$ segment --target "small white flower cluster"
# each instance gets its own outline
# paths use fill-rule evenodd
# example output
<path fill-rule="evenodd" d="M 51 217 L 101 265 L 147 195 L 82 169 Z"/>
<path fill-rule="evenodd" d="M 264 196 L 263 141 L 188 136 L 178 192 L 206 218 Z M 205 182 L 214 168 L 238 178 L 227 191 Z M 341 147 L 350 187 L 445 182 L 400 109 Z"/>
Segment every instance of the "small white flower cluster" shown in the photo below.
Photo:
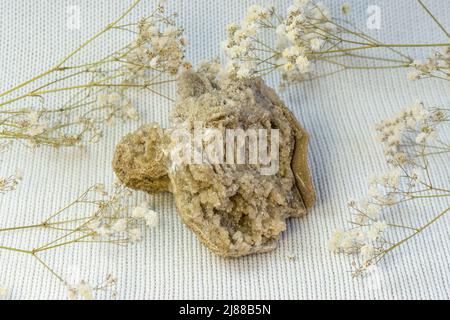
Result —
<path fill-rule="evenodd" d="M 395 206 L 402 204 L 407 201 L 429 199 L 436 197 L 448 197 L 450 191 L 444 187 L 435 188 L 429 168 L 432 155 L 440 154 L 444 156 L 450 154 L 449 143 L 436 138 L 436 130 L 439 125 L 445 125 L 450 119 L 449 109 L 438 108 L 431 111 L 426 110 L 421 102 L 403 110 L 390 119 L 384 121 L 376 126 L 380 140 L 384 143 L 388 163 L 393 169 L 384 174 L 372 176 L 369 180 L 369 188 L 366 198 L 358 202 L 353 200 L 349 201 L 348 205 L 354 213 L 351 223 L 352 227 L 349 231 L 338 230 L 334 232 L 329 242 L 329 249 L 335 253 L 355 254 L 363 258 L 361 264 L 354 263 L 355 270 L 354 275 L 359 275 L 367 271 L 370 266 L 379 262 L 383 256 L 421 232 L 438 218 L 431 220 L 426 224 L 419 228 L 404 225 L 400 222 L 393 224 L 389 224 L 384 220 L 387 213 Z M 401 240 L 388 239 L 387 235 L 383 234 L 390 226 L 407 232 L 406 236 Z M 437 141 L 432 145 L 426 145 L 435 139 Z"/>
<path fill-rule="evenodd" d="M 69 115 L 58 111 L 46 109 L 37 109 L 33 110 L 27 109 L 15 110 L 15 117 L 10 117 L 10 121 L 3 123 L 4 134 L 13 138 L 21 139 L 25 139 L 28 145 L 33 148 L 42 145 L 50 145 L 56 147 L 73 145 L 81 141 L 81 136 L 90 132 L 92 137 L 98 134 L 94 124 L 100 120 L 83 116 L 75 117 L 75 114 Z M 71 128 L 79 128 L 77 134 L 68 134 Z M 93 111 L 88 111 L 87 114 L 91 113 Z"/>
<path fill-rule="evenodd" d="M 410 65 L 415 69 L 406 75 L 409 81 L 414 81 L 426 78 L 438 78 L 443 79 L 450 80 L 450 47 L 445 47 L 441 52 L 437 51 L 433 52 L 431 56 L 427 58 L 425 62 L 420 60 L 416 60 Z"/>
<path fill-rule="evenodd" d="M 247 78 L 253 76 L 256 70 L 257 63 L 251 57 L 254 46 L 256 37 L 264 27 L 266 21 L 268 21 L 274 15 L 274 8 L 269 9 L 258 5 L 254 5 L 249 8 L 246 16 L 240 25 L 232 23 L 227 26 L 227 40 L 221 43 L 222 51 L 231 59 L 226 69 L 230 73 L 234 73 L 240 78 Z"/>
<path fill-rule="evenodd" d="M 157 212 L 154 211 L 148 208 L 148 205 L 145 203 L 143 203 L 139 206 L 134 208 L 132 213 L 132 217 L 136 219 L 142 219 L 144 220 L 147 227 L 152 228 L 158 226 L 159 222 L 159 218 Z"/>
<path fill-rule="evenodd" d="M 412 106 L 403 110 L 390 119 L 385 120 L 381 123 L 377 124 L 375 128 L 378 133 L 378 137 L 385 147 L 385 155 L 392 159 L 394 164 L 396 163 L 400 165 L 404 164 L 407 160 L 407 155 L 402 147 L 404 145 L 410 146 L 415 144 L 419 145 L 423 145 L 437 137 L 436 136 L 436 128 L 429 126 L 429 122 L 431 113 L 425 109 L 422 103 L 417 103 Z"/>
<path fill-rule="evenodd" d="M 184 49 L 187 44 L 187 40 L 183 36 L 183 29 L 175 26 L 173 22 L 168 19 L 161 19 L 158 15 L 141 21 L 138 26 L 138 34 L 135 43 L 135 48 L 124 57 L 126 61 L 125 66 L 129 73 L 131 79 L 136 78 L 148 78 L 149 73 L 154 75 L 155 71 L 161 73 L 167 73 L 171 75 L 176 75 L 181 67 L 186 67 L 187 65 L 184 60 L 185 54 Z M 162 20 L 164 26 L 160 26 Z"/>
<path fill-rule="evenodd" d="M 158 213 L 148 208 L 148 204 L 144 203 L 132 209 L 130 216 L 128 213 L 128 207 L 126 204 L 131 195 L 130 191 L 119 184 L 115 184 L 114 192 L 111 194 L 105 191 L 104 185 L 98 184 L 92 188 L 92 191 L 100 194 L 106 199 L 98 201 L 99 211 L 86 227 L 86 231 L 90 234 L 97 240 L 105 241 L 128 242 L 134 243 L 140 241 L 142 237 L 142 230 L 144 225 L 150 228 L 156 227 L 159 223 Z"/>
<path fill-rule="evenodd" d="M 14 122 L 16 131 L 10 134 L 23 134 L 29 136 L 28 143 L 31 147 L 36 147 L 42 144 L 52 145 L 56 147 L 65 145 L 70 146 L 82 141 L 82 136 L 86 142 L 97 143 L 103 136 L 103 131 L 101 127 L 103 123 L 114 125 L 117 119 L 121 119 L 125 121 L 132 120 L 139 120 L 139 115 L 138 111 L 134 106 L 130 98 L 125 95 L 126 86 L 123 90 L 101 90 L 96 94 L 94 103 L 85 103 L 90 106 L 91 110 L 81 110 L 77 111 L 78 107 L 67 113 L 61 113 L 59 118 L 55 119 L 55 111 L 45 109 L 37 110 L 22 110 L 17 115 Z M 69 134 L 65 132 L 73 132 L 73 134 Z"/>
<path fill-rule="evenodd" d="M 92 288 L 86 281 L 82 280 L 76 285 L 72 287 L 69 287 L 68 292 L 68 298 L 71 300 L 76 300 L 80 295 L 83 299 L 88 300 L 94 300 L 93 290 Z"/>
<path fill-rule="evenodd" d="M 0 299 L 2 299 L 7 298 L 5 297 L 9 294 L 9 290 L 7 288 L 1 287 L 0 288 Z"/>
<path fill-rule="evenodd" d="M 114 120 L 118 118 L 125 120 L 139 120 L 139 114 L 137 110 L 133 105 L 130 99 L 125 96 L 123 92 L 111 92 L 109 93 L 101 93 L 97 95 L 97 103 L 99 108 L 108 110 L 106 117 L 106 121 L 110 124 L 114 124 Z"/>
<path fill-rule="evenodd" d="M 108 275 L 103 283 L 93 288 L 87 281 L 83 280 L 79 281 L 76 285 L 72 285 L 68 286 L 68 296 L 69 300 L 76 300 L 81 297 L 85 300 L 95 300 L 94 293 L 96 291 L 105 291 L 113 287 L 117 284 L 117 279 L 111 275 Z M 112 296 L 114 298 L 117 296 L 117 292 L 113 289 Z"/>
<path fill-rule="evenodd" d="M 31 136 L 37 136 L 42 134 L 48 129 L 48 125 L 40 119 L 40 114 L 36 111 L 31 111 L 28 116 L 27 129 L 27 133 Z"/>
<path fill-rule="evenodd" d="M 10 147 L 12 143 L 11 141 L 0 141 L 0 154 L 6 152 Z"/>
<path fill-rule="evenodd" d="M 357 254 L 361 254 L 366 262 L 374 258 L 375 255 L 381 251 L 380 246 L 376 243 L 388 227 L 387 223 L 384 221 L 377 221 L 366 227 L 348 231 L 344 231 L 340 229 L 334 231 L 328 245 L 330 250 L 334 253 Z"/>
<path fill-rule="evenodd" d="M 384 251 L 383 247 L 385 242 L 382 236 L 389 226 L 386 221 L 380 220 L 380 216 L 383 206 L 371 203 L 367 200 L 363 200 L 359 205 L 353 200 L 347 205 L 358 213 L 352 222 L 356 227 L 346 231 L 339 229 L 334 231 L 329 241 L 328 246 L 330 251 L 337 254 L 342 253 L 350 255 L 359 255 L 362 259 L 362 267 L 366 268 L 376 263 L 379 257 Z"/>
<path fill-rule="evenodd" d="M 369 180 L 369 185 L 368 196 L 372 198 L 375 202 L 381 205 L 391 205 L 398 201 L 398 197 L 396 192 L 399 188 L 401 184 L 403 176 L 402 177 L 403 172 L 399 169 L 395 168 L 382 175 L 376 175 L 372 176 Z M 366 204 L 363 206 L 362 211 L 367 210 L 367 216 L 372 219 L 378 218 L 372 215 L 374 207 Z"/>
<path fill-rule="evenodd" d="M 21 173 L 20 172 L 16 172 L 16 173 L 5 178 L 0 178 L 0 194 L 12 191 L 14 191 L 19 183 L 21 182 L 23 178 Z"/>
<path fill-rule="evenodd" d="M 277 40 L 277 48 L 282 52 L 282 56 L 278 63 L 282 65 L 284 69 L 283 78 L 287 81 L 295 81 L 303 78 L 303 75 L 311 71 L 311 60 L 314 60 L 313 54 L 319 52 L 323 49 L 329 34 L 336 32 L 336 28 L 334 24 L 330 22 L 331 18 L 328 9 L 320 3 L 317 4 L 310 0 L 297 0 L 295 4 L 288 9 L 287 18 L 276 28 Z"/>
<path fill-rule="evenodd" d="M 295 0 L 293 5 L 289 8 L 286 17 L 282 18 L 274 7 L 250 6 L 247 15 L 240 25 L 234 23 L 227 26 L 227 40 L 222 43 L 222 49 L 230 61 L 226 70 L 240 78 L 246 78 L 254 76 L 259 76 L 269 71 L 279 68 L 283 68 L 283 80 L 288 81 L 294 81 L 298 80 L 311 71 L 312 55 L 322 50 L 327 40 L 327 35 L 335 31 L 336 27 L 330 21 L 329 11 L 321 4 L 316 4 L 311 0 Z M 264 40 L 266 29 L 271 32 L 270 39 Z"/>

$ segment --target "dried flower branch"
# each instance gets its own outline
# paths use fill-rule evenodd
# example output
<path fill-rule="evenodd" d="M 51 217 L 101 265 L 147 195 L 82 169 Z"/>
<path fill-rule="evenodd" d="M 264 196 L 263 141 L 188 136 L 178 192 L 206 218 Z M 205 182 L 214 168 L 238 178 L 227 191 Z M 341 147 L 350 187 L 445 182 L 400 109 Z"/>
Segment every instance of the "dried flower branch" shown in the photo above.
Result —
<path fill-rule="evenodd" d="M 50 69 L 0 94 L 0 140 L 19 140 L 29 142 L 32 146 L 47 145 L 55 147 L 73 146 L 98 141 L 102 134 L 102 124 L 111 123 L 116 119 L 130 120 L 138 118 L 139 114 L 128 95 L 131 90 L 141 90 L 172 99 L 161 92 L 161 85 L 173 82 L 180 68 L 190 66 L 184 60 L 184 48 L 186 41 L 182 36 L 183 30 L 175 25 L 174 19 L 177 14 L 166 14 L 164 7 L 159 6 L 148 16 L 135 23 L 127 23 L 123 21 L 142 0 L 137 0 L 122 15 L 88 40 Z M 73 57 L 104 34 L 115 30 L 132 33 L 136 36 L 133 41 L 121 48 L 97 60 L 77 65 L 69 64 Z M 67 97 L 63 103 L 51 101 L 55 96 L 61 98 Z M 80 82 L 73 86 L 72 81 Z"/>
<path fill-rule="evenodd" d="M 450 141 L 445 140 L 448 135 L 439 136 L 439 131 L 448 130 L 448 124 L 450 120 L 450 109 L 438 108 L 428 111 L 420 103 L 404 110 L 392 118 L 384 121 L 375 127 L 384 146 L 388 164 L 393 168 L 390 172 L 370 178 L 368 197 L 358 202 L 353 200 L 349 202 L 349 206 L 354 212 L 351 223 L 353 227 L 347 231 L 339 230 L 335 231 L 329 243 L 330 250 L 337 253 L 356 254 L 360 261 L 354 261 L 355 270 L 354 275 L 361 275 L 370 267 L 381 261 L 386 255 L 418 235 L 438 221 L 450 211 L 450 185 L 442 186 L 434 182 L 437 169 L 433 171 L 432 164 L 439 158 L 447 163 L 450 161 Z M 446 206 L 420 226 L 416 227 L 404 225 L 400 222 L 388 221 L 396 218 L 392 213 L 401 210 L 401 204 L 412 202 L 417 205 L 425 205 L 427 200 L 438 199 L 443 200 Z M 391 239 L 387 231 L 390 227 L 401 230 L 403 235 L 400 239 Z M 438 172 L 440 176 L 449 172 Z M 425 211 L 420 214 L 425 215 Z"/>
<path fill-rule="evenodd" d="M 432 55 L 428 58 L 426 62 L 419 60 L 415 60 L 411 65 L 415 70 L 411 71 L 408 75 L 408 79 L 412 81 L 428 78 L 435 78 L 447 81 L 450 81 L 450 47 L 446 47 L 441 51 L 433 51 Z"/>
<path fill-rule="evenodd" d="M 239 24 L 233 23 L 227 26 L 228 39 L 222 44 L 222 48 L 229 60 L 226 71 L 241 78 L 257 76 L 264 76 L 275 71 L 281 70 L 282 78 L 282 88 L 288 84 L 323 77 L 347 70 L 361 70 L 407 68 L 417 69 L 407 77 L 416 79 L 431 77 L 449 80 L 448 57 L 450 42 L 430 44 L 389 44 L 383 43 L 356 29 L 347 21 L 332 17 L 326 7 L 311 0 L 294 0 L 294 4 L 289 8 L 285 16 L 274 7 L 266 7 L 255 5 L 250 7 L 244 20 Z M 414 59 L 398 50 L 406 47 L 424 47 L 445 48 L 442 52 L 433 56 L 425 65 L 414 63 Z M 325 74 L 314 72 L 314 65 L 320 63 L 334 66 L 334 70 Z M 384 49 L 391 53 L 392 57 L 388 57 L 368 54 L 375 49 Z M 350 9 L 348 5 L 344 5 L 342 12 L 345 16 Z M 434 21 L 439 22 L 424 5 L 421 1 L 422 6 L 432 16 Z M 361 61 L 369 62 L 369 65 L 360 65 Z M 442 24 L 438 25 L 443 28 Z"/>
<path fill-rule="evenodd" d="M 85 298 L 92 297 L 92 291 L 105 290 L 117 282 L 112 276 L 108 276 L 106 281 L 97 287 L 91 289 L 85 280 L 76 285 L 72 285 L 46 263 L 40 255 L 70 245 L 91 243 L 92 244 L 108 244 L 122 246 L 140 241 L 144 227 L 155 227 L 158 223 L 157 213 L 149 209 L 146 203 L 132 209 L 128 204 L 131 192 L 119 184 L 115 184 L 112 192 L 106 192 L 104 185 L 98 184 L 88 189 L 73 201 L 40 223 L 29 225 L 0 229 L 0 233 L 14 232 L 26 230 L 44 229 L 59 233 L 54 239 L 34 248 L 17 248 L 4 245 L 0 246 L 0 250 L 6 250 L 26 254 L 32 257 L 66 286 L 69 292 L 69 297 L 73 298 L 79 295 Z M 92 212 L 87 214 L 79 214 L 86 211 L 85 206 L 92 208 Z"/>
<path fill-rule="evenodd" d="M 0 175 L 0 195 L 7 192 L 12 191 L 16 189 L 16 187 L 22 179 L 22 175 L 20 172 L 16 172 L 16 173 L 7 177 L 1 177 Z M 5 152 L 7 151 L 11 144 L 10 142 L 0 142 L 0 155 Z M 0 161 L 1 163 L 1 158 Z"/>
<path fill-rule="evenodd" d="M 4 178 L 0 177 L 0 194 L 2 194 L 10 191 L 14 191 L 22 179 L 22 175 L 18 172 L 13 175 Z"/>

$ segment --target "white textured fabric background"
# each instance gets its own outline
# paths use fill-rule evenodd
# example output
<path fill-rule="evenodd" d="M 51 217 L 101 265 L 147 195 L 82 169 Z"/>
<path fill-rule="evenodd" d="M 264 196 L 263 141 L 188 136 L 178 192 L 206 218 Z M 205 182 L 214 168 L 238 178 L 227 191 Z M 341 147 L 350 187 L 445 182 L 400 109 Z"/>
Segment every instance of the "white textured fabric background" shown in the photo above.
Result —
<path fill-rule="evenodd" d="M 290 221 L 278 249 L 272 253 L 233 260 L 224 260 L 214 256 L 195 239 L 178 218 L 170 195 L 149 196 L 136 192 L 136 203 L 145 199 L 160 213 L 161 226 L 148 233 L 142 243 L 126 248 L 87 246 L 70 247 L 44 255 L 44 259 L 59 272 L 68 277 L 75 268 L 85 280 L 96 283 L 110 273 L 118 278 L 119 299 L 136 299 L 397 299 L 450 298 L 450 220 L 446 219 L 386 259 L 375 274 L 365 279 L 353 279 L 349 272 L 351 258 L 331 255 L 325 248 L 332 229 L 345 224 L 349 214 L 346 205 L 347 199 L 364 195 L 367 175 L 383 171 L 384 165 L 381 148 L 374 139 L 373 124 L 389 116 L 394 112 L 420 99 L 430 106 L 447 104 L 450 98 L 449 84 L 433 81 L 407 82 L 406 71 L 350 72 L 316 82 L 299 85 L 283 93 L 282 97 L 311 134 L 310 161 L 318 194 L 318 203 L 306 218 Z M 24 181 L 14 193 L 0 196 L 0 227 L 38 222 L 96 182 L 111 183 L 114 179 L 110 164 L 114 146 L 124 134 L 147 122 L 157 121 L 166 126 L 171 103 L 149 96 L 138 100 L 143 119 L 108 129 L 104 140 L 86 151 L 41 149 L 32 152 L 18 144 L 0 161 L 0 175 L 18 168 L 24 172 Z M 54 64 L 88 37 L 119 15 L 130 2 L 125 0 L 20 0 L 1 0 L 0 5 L 0 91 L 23 81 Z M 219 45 L 225 36 L 224 28 L 227 23 L 240 20 L 252 0 L 173 0 L 168 2 L 168 7 L 178 12 L 190 42 L 188 57 L 195 63 L 205 58 L 215 58 L 219 53 Z M 351 18 L 356 20 L 361 28 L 365 28 L 366 10 L 369 5 L 379 5 L 382 15 L 381 30 L 374 30 L 370 33 L 388 42 L 436 42 L 446 39 L 413 0 L 353 0 Z M 0 251 L 0 287 L 11 288 L 10 299 L 57 299 L 66 297 L 66 289 L 28 256 Z M 20 247 L 47 240 L 44 231 L 16 233 L 0 237 L 0 242 Z M 424 0 L 449 29 L 450 5 L 448 0 Z M 67 9 L 69 5 L 79 5 L 83 24 L 79 30 L 66 29 Z M 120 40 L 106 37 L 102 44 L 90 48 L 86 54 L 94 56 L 117 45 Z M 153 0 L 145 0 L 132 16 L 139 17 L 155 5 Z M 412 223 L 421 224 L 413 218 L 422 212 L 410 207 L 405 219 Z M 423 214 L 437 212 L 443 205 L 438 202 L 429 206 Z M 344 1 L 327 0 L 327 4 L 337 12 Z M 428 50 L 414 50 L 414 54 L 420 58 L 427 54 Z M 284 7 L 289 4 L 288 0 L 271 1 Z M 275 79 L 269 78 L 268 82 L 275 86 Z M 291 254 L 296 255 L 293 261 L 286 257 Z M 448 170 L 448 164 L 444 164 L 443 170 Z"/>

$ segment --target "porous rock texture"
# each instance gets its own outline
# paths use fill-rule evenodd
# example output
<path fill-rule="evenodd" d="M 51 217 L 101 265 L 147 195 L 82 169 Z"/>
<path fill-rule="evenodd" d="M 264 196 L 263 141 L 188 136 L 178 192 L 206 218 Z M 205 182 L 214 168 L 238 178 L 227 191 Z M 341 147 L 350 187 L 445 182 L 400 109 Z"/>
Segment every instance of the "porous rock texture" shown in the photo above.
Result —
<path fill-rule="evenodd" d="M 178 212 L 184 222 L 208 248 L 218 255 L 226 257 L 235 257 L 274 250 L 281 234 L 286 228 L 286 218 L 303 216 L 315 201 L 315 194 L 307 162 L 308 135 L 272 89 L 266 86 L 262 79 L 241 80 L 231 77 L 218 79 L 217 75 L 208 69 L 186 72 L 180 78 L 177 85 L 178 99 L 171 116 L 172 128 L 163 129 L 154 124 L 143 126 L 134 133 L 127 135 L 117 147 L 113 163 L 114 170 L 121 181 L 127 186 L 152 193 L 168 191 L 174 195 Z M 280 148 L 279 153 L 279 169 L 275 175 L 261 175 L 260 164 L 215 164 L 207 163 L 174 165 L 170 152 L 177 142 L 172 137 L 173 128 L 184 128 L 192 133 L 195 122 L 202 122 L 205 127 L 219 129 L 224 135 L 226 129 L 279 129 Z"/>

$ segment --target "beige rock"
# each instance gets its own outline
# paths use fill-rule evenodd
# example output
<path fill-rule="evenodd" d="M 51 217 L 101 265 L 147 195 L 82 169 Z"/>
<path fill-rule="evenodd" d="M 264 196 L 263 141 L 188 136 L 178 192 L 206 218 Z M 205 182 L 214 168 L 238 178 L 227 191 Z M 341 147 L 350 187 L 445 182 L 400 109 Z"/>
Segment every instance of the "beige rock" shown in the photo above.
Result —
<path fill-rule="evenodd" d="M 124 137 L 116 149 L 113 161 L 113 168 L 120 181 L 125 185 L 135 189 L 142 190 L 151 193 L 156 193 L 164 191 L 169 191 L 170 181 L 167 171 L 168 158 L 162 153 L 161 144 L 165 138 L 165 132 L 156 124 L 150 124 L 142 127 L 139 130 Z"/>
<path fill-rule="evenodd" d="M 148 125 L 125 137 L 117 147 L 113 163 L 114 170 L 121 181 L 127 186 L 152 193 L 168 191 L 174 195 L 178 212 L 184 222 L 208 248 L 218 255 L 226 257 L 235 257 L 274 250 L 281 234 L 286 228 L 286 218 L 303 216 L 315 202 L 315 193 L 307 162 L 308 135 L 272 89 L 266 86 L 261 79 L 243 81 L 229 78 L 217 80 L 216 75 L 206 70 L 182 74 L 178 83 L 178 99 L 171 117 L 173 126 L 169 129 L 162 129 L 157 125 Z M 226 129 L 278 129 L 280 142 L 279 155 L 279 170 L 274 175 L 261 175 L 261 164 L 185 163 L 175 163 L 172 152 L 178 143 L 173 134 L 174 130 L 182 128 L 193 134 L 197 122 L 202 123 L 205 127 L 219 130 L 225 136 Z M 206 139 L 201 142 L 204 149 L 214 143 Z"/>

